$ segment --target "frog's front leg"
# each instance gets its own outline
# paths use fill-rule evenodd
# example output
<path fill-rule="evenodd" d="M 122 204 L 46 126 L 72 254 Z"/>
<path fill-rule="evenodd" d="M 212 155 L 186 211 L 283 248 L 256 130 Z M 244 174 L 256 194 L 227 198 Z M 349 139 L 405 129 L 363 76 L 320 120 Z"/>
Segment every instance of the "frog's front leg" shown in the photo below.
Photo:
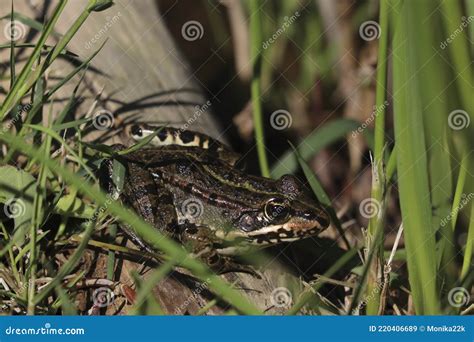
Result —
<path fill-rule="evenodd" d="M 222 247 L 222 240 L 216 237 L 212 229 L 196 225 L 187 221 L 180 225 L 180 231 L 179 238 L 182 244 L 186 246 L 192 253 L 192 255 L 204 261 L 212 270 L 218 274 L 222 274 L 232 272 L 239 272 L 248 273 L 260 278 L 262 277 L 257 273 L 255 269 L 250 266 L 240 264 L 230 257 L 218 253 L 219 247 Z"/>
<path fill-rule="evenodd" d="M 127 168 L 127 176 L 124 185 L 122 197 L 125 203 L 131 206 L 139 216 L 152 226 L 169 237 L 174 237 L 174 233 L 177 222 L 177 218 L 173 203 L 172 195 L 167 189 L 154 179 L 150 172 L 134 163 L 128 163 Z M 144 241 L 129 227 L 122 227 L 132 238 L 137 244 L 149 252 L 156 252 L 151 245 Z"/>

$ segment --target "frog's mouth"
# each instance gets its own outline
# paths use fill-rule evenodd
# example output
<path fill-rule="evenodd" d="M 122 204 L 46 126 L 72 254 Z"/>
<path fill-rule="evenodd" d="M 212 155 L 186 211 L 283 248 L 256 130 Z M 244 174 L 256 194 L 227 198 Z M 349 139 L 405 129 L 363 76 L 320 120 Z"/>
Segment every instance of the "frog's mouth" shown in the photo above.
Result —
<path fill-rule="evenodd" d="M 265 227 L 255 231 L 247 233 L 247 241 L 251 244 L 261 246 L 277 244 L 283 242 L 289 242 L 316 235 L 324 229 L 319 223 L 312 222 L 305 225 L 299 224 L 297 225 L 290 223 Z"/>
<path fill-rule="evenodd" d="M 215 234 L 224 241 L 230 242 L 234 241 L 243 247 L 249 247 L 254 246 L 264 247 L 285 242 L 290 242 L 316 235 L 328 227 L 316 221 L 298 220 L 291 220 L 283 224 L 267 226 L 257 230 L 248 232 L 238 231 L 233 231 L 221 234 L 217 233 Z"/>

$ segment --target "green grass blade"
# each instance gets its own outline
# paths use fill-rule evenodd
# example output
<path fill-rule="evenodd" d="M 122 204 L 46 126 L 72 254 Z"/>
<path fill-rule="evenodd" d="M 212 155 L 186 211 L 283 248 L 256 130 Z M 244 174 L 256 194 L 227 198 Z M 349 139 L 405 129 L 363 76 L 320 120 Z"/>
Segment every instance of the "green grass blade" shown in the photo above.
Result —
<path fill-rule="evenodd" d="M 393 59 L 394 91 L 394 110 L 395 138 L 397 150 L 397 164 L 400 202 L 407 253 L 407 260 L 411 292 L 415 308 L 417 314 L 440 314 L 437 281 L 435 246 L 435 234 L 431 220 L 431 209 L 428 170 L 428 162 L 426 152 L 422 104 L 420 100 L 424 88 L 418 79 L 413 77 L 420 69 L 423 62 L 419 54 L 419 43 L 431 28 L 426 25 L 420 25 L 420 18 L 428 18 L 429 14 L 425 12 L 424 2 L 409 2 L 405 1 L 399 6 L 401 11 L 395 18 L 394 46 L 397 57 Z"/>
<path fill-rule="evenodd" d="M 72 270 L 80 261 L 84 251 L 87 246 L 92 234 L 95 227 L 95 221 L 90 219 L 86 228 L 81 238 L 82 238 L 80 243 L 74 252 L 69 258 L 66 262 L 61 268 L 52 280 L 35 296 L 34 300 L 34 304 L 37 305 L 46 298 L 49 294 L 56 286 L 60 285 L 65 276 L 67 276 Z M 61 166 L 57 165 L 58 169 Z"/>
<path fill-rule="evenodd" d="M 286 315 L 295 315 L 312 299 L 314 295 L 313 293 L 318 291 L 324 284 L 324 281 L 318 282 L 308 290 L 302 293 L 301 297 L 299 299 L 286 313 Z M 330 278 L 356 255 L 359 249 L 351 249 L 338 259 L 324 274 L 322 278 Z"/>
<path fill-rule="evenodd" d="M 121 155 L 125 155 L 132 152 L 136 151 L 140 149 L 149 143 L 153 138 L 159 134 L 161 130 L 165 128 L 168 124 L 164 124 L 163 127 L 161 127 L 155 131 L 154 132 L 138 142 L 124 150 L 121 151 L 117 154 Z"/>
<path fill-rule="evenodd" d="M 169 274 L 173 269 L 176 264 L 176 260 L 169 260 L 162 265 L 158 269 L 154 270 L 147 280 L 147 281 L 142 284 L 136 296 L 134 307 L 131 312 L 134 314 L 143 314 L 143 310 L 142 306 L 146 303 L 147 297 L 151 295 L 153 289 L 157 283 Z"/>
<path fill-rule="evenodd" d="M 114 251 L 113 250 L 109 250 L 107 258 L 107 279 L 112 280 L 114 279 L 115 267 L 116 255 Z M 116 224 L 112 224 L 107 227 L 111 243 L 115 241 L 117 234 L 118 227 Z"/>
<path fill-rule="evenodd" d="M 13 33 L 13 28 L 12 30 L 10 40 L 10 88 L 12 88 L 15 82 L 16 71 L 15 70 L 16 66 L 15 57 L 15 41 L 12 37 Z M 13 0 L 11 4 L 10 24 L 11 26 L 14 20 L 14 9 Z"/>
<path fill-rule="evenodd" d="M 48 100 L 52 94 L 53 94 L 72 78 L 80 71 L 84 69 L 88 66 L 90 62 L 101 50 L 105 44 L 107 40 L 105 40 L 94 53 L 90 56 L 77 67 L 73 70 L 60 81 L 53 86 L 45 95 L 45 96 Z"/>
<path fill-rule="evenodd" d="M 24 48 L 33 48 L 37 45 L 33 43 L 15 43 L 14 47 L 15 49 Z M 60 54 L 60 56 L 76 58 L 80 57 L 76 54 L 68 50 L 63 50 Z M 41 55 L 47 55 L 51 52 L 54 47 L 49 45 L 45 44 L 40 54 Z M 3 49 L 11 49 L 11 46 L 12 47 L 10 43 L 6 44 L 0 44 L 0 50 Z"/>
<path fill-rule="evenodd" d="M 73 302 L 69 299 L 68 295 L 64 289 L 62 288 L 63 287 L 59 285 L 55 287 L 55 291 L 59 298 L 59 303 L 61 306 L 62 310 L 61 314 L 64 315 L 70 315 L 68 316 L 76 315 L 78 314 L 75 306 Z"/>
<path fill-rule="evenodd" d="M 466 6 L 466 15 L 468 18 L 472 16 L 474 16 L 474 0 L 465 0 Z M 471 42 L 474 41 L 474 25 L 469 25 L 468 31 L 468 35 L 469 39 Z M 471 50 L 471 55 L 474 55 L 474 44 L 470 44 Z"/>
<path fill-rule="evenodd" d="M 457 179 L 456 189 L 452 203 L 452 207 L 450 215 L 451 221 L 451 225 L 453 232 L 455 229 L 459 212 L 458 208 L 460 208 L 460 204 L 465 187 L 467 172 L 469 166 L 468 161 L 468 156 L 464 156 L 461 162 Z"/>
<path fill-rule="evenodd" d="M 330 200 L 327 194 L 317 178 L 309 166 L 303 159 L 298 152 L 294 146 L 290 143 L 291 147 L 292 147 L 300 165 L 313 191 L 328 213 L 330 217 L 331 221 L 335 226 L 337 230 L 342 238 L 348 250 L 351 246 L 345 235 L 344 231 Z"/>
<path fill-rule="evenodd" d="M 376 236 L 381 236 L 378 240 L 374 241 L 375 255 L 372 262 L 369 267 L 370 269 L 367 280 L 367 287 L 366 292 L 367 304 L 366 311 L 368 315 L 374 315 L 378 313 L 380 304 L 380 296 L 372 295 L 377 288 L 379 288 L 382 281 L 383 267 L 384 262 L 383 253 L 383 242 L 384 238 L 383 225 L 385 214 L 386 202 L 384 197 L 386 193 L 386 180 L 384 167 L 385 131 L 386 94 L 388 49 L 389 9 L 387 0 L 381 0 L 380 5 L 380 36 L 377 61 L 376 106 L 378 115 L 375 116 L 374 147 L 374 156 L 372 167 L 372 181 L 371 198 L 377 204 L 378 212 L 370 217 L 367 231 L 369 237 L 369 241 Z"/>
<path fill-rule="evenodd" d="M 47 171 L 46 167 L 43 163 L 40 167 L 40 172 L 37 181 L 37 191 L 34 198 L 34 210 L 31 224 L 30 243 L 30 258 L 29 269 L 27 273 L 29 277 L 28 280 L 28 300 L 27 315 L 34 315 L 36 307 L 35 299 L 36 291 L 36 275 L 38 254 L 37 233 L 42 226 L 43 212 L 46 200 L 46 191 Z M 51 136 L 47 136 L 42 146 L 42 151 L 44 158 L 48 158 L 50 153 L 52 141 Z"/>
<path fill-rule="evenodd" d="M 9 20 L 17 20 L 22 23 L 34 29 L 39 32 L 43 30 L 44 26 L 42 23 L 34 19 L 28 17 L 20 13 L 12 11 L 11 19 Z M 54 36 L 58 37 L 62 36 L 57 32 L 53 30 L 51 34 Z M 8 16 L 4 16 L 0 18 L 0 19 L 4 19 L 8 18 Z M 12 3 L 13 5 L 13 0 Z"/>
<path fill-rule="evenodd" d="M 156 297 L 152 295 L 152 289 L 148 290 L 148 295 L 143 299 L 138 308 L 138 310 L 134 310 L 134 315 L 164 315 L 166 314 L 162 308 Z M 135 270 L 131 275 L 137 291 L 142 292 L 144 284 L 143 280 L 140 278 L 138 273 Z M 155 270 L 152 276 L 156 276 L 156 275 L 159 270 Z"/>
<path fill-rule="evenodd" d="M 53 138 L 61 144 L 66 150 L 69 153 L 74 157 L 76 162 L 83 168 L 84 168 L 91 178 L 95 179 L 96 178 L 92 170 L 86 164 L 79 156 L 66 142 L 62 137 L 50 128 L 38 125 L 29 124 L 25 124 L 25 127 L 29 127 L 40 132 L 42 132 Z"/>
<path fill-rule="evenodd" d="M 460 1 L 441 0 L 441 7 L 443 14 L 441 18 L 446 30 L 447 36 L 456 33 L 456 38 L 450 40 L 448 47 L 450 54 L 450 64 L 449 66 L 462 73 L 464 77 L 455 77 L 454 80 L 457 84 L 457 88 L 461 98 L 461 102 L 464 108 L 474 110 L 474 99 L 472 95 L 472 90 L 474 87 L 474 76 L 472 66 L 472 57 L 468 47 L 473 44 L 468 39 L 468 34 L 467 30 L 460 30 L 462 21 L 467 19 L 463 15 Z M 474 113 L 467 110 L 472 120 L 474 120 Z M 471 22 L 468 26 L 472 26 Z"/>
<path fill-rule="evenodd" d="M 33 65 L 40 55 L 42 49 L 47 39 L 51 33 L 59 17 L 67 2 L 66 0 L 61 0 L 53 12 L 52 17 L 45 27 L 34 49 L 20 73 L 12 88 L 8 93 L 0 109 L 0 119 L 1 121 L 11 109 L 23 96 L 26 92 L 24 86 L 28 77 L 33 70 Z"/>
<path fill-rule="evenodd" d="M 261 12 L 260 6 L 263 4 L 259 1 L 250 1 L 250 23 L 251 45 L 251 60 L 253 64 L 253 71 L 251 83 L 251 93 L 255 134 L 259 163 L 262 175 L 266 177 L 270 177 L 270 171 L 267 158 L 265 144 L 265 138 L 264 134 L 262 113 L 261 94 L 261 82 L 262 60 L 261 50 L 262 48 L 262 35 Z"/>
<path fill-rule="evenodd" d="M 51 127 L 51 129 L 55 131 L 59 131 L 75 127 L 77 127 L 85 123 L 89 122 L 93 120 L 93 118 L 82 118 L 84 119 L 80 119 L 72 121 L 66 122 L 67 123 L 56 124 Z"/>
<path fill-rule="evenodd" d="M 464 255 L 461 273 L 461 280 L 467 277 L 468 273 L 473 271 L 473 260 L 474 238 L 474 202 L 471 205 L 471 210 L 469 220 L 469 225 Z"/>

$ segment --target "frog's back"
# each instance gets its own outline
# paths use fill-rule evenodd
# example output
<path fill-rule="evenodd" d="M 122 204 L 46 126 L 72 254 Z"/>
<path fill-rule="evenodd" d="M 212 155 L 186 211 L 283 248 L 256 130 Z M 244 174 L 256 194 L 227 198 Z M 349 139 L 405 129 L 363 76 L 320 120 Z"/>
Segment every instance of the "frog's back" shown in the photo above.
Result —
<path fill-rule="evenodd" d="M 142 140 L 155 133 L 158 134 L 150 140 L 149 145 L 156 147 L 173 146 L 180 146 L 190 148 L 198 148 L 208 151 L 230 165 L 235 165 L 240 158 L 240 156 L 234 152 L 227 146 L 219 141 L 203 133 L 193 131 L 185 129 L 165 126 L 152 126 L 145 124 L 134 124 L 130 130 L 130 134 L 133 140 L 138 141 Z"/>

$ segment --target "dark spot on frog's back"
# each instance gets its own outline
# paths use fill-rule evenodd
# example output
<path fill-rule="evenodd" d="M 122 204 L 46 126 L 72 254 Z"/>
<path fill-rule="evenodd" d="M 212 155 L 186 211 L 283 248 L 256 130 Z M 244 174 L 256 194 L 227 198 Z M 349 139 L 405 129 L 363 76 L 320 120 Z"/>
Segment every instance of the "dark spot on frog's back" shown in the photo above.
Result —
<path fill-rule="evenodd" d="M 179 132 L 181 141 L 185 144 L 192 142 L 194 139 L 195 135 L 193 132 L 184 130 Z"/>
<path fill-rule="evenodd" d="M 157 135 L 157 136 L 161 142 L 164 142 L 167 138 L 169 136 L 169 132 L 168 131 L 166 128 L 162 128 L 164 129 L 160 130 L 158 134 Z"/>
<path fill-rule="evenodd" d="M 209 141 L 209 145 L 208 150 L 213 153 L 218 152 L 220 149 L 220 144 L 216 141 L 214 139 L 210 139 Z"/>

